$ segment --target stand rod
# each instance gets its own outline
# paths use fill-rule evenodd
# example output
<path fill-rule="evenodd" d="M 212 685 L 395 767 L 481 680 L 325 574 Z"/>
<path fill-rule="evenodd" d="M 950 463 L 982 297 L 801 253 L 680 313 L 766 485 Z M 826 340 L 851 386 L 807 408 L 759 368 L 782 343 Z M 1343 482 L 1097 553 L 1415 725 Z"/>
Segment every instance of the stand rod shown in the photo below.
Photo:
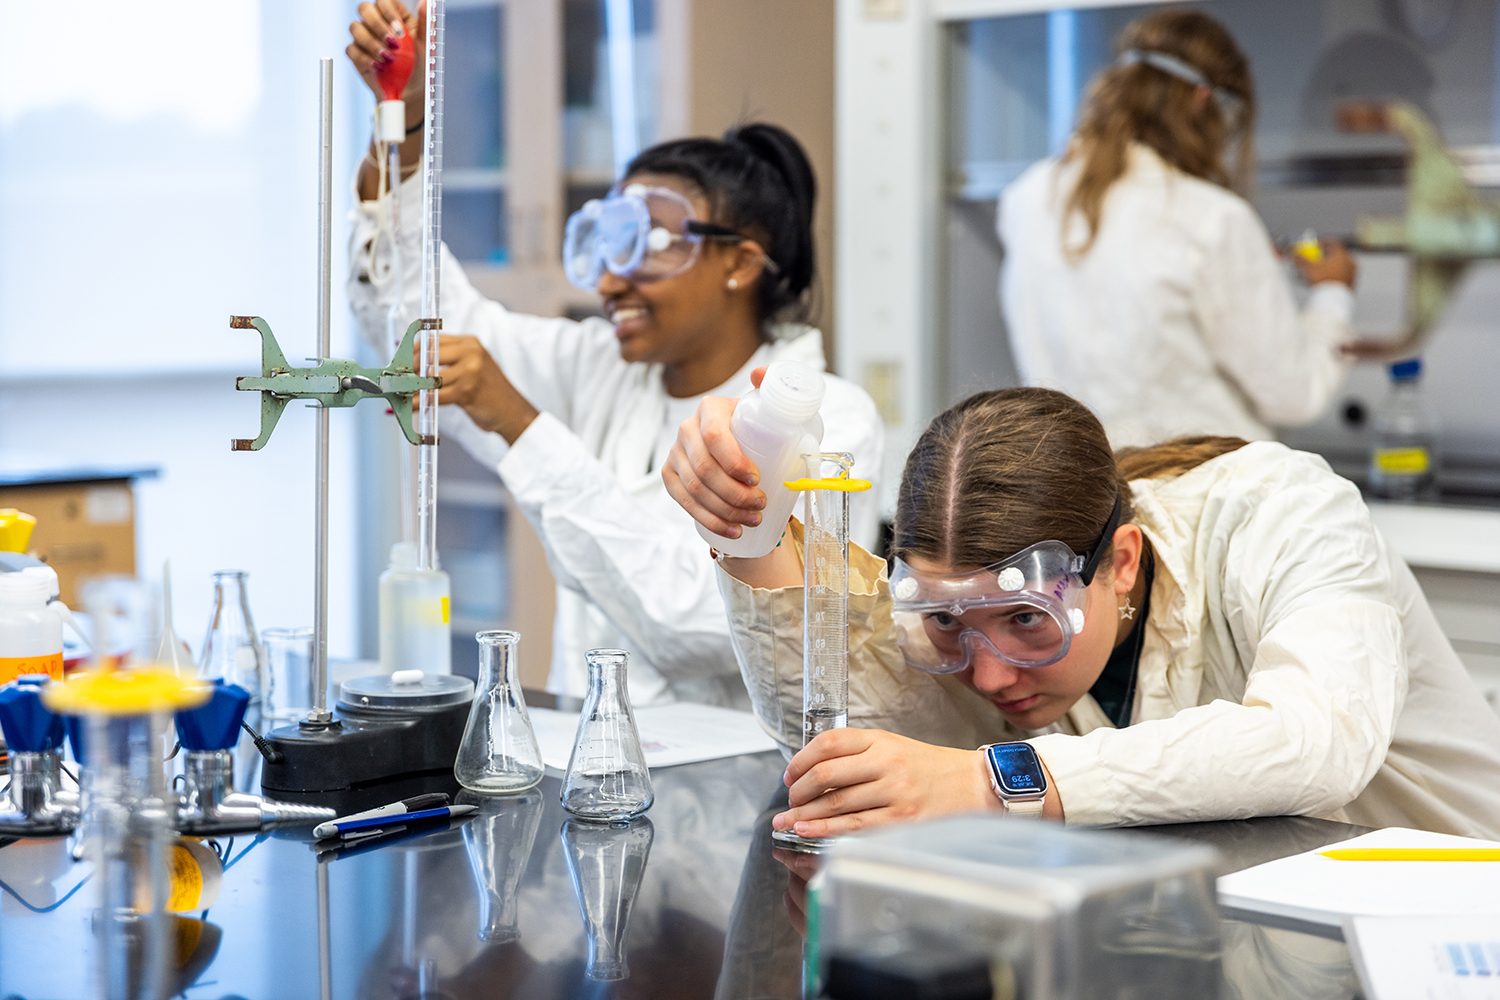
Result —
<path fill-rule="evenodd" d="M 332 718 L 326 703 L 328 626 L 328 556 L 329 410 L 320 406 L 317 415 L 316 458 L 314 647 L 311 668 L 311 708 L 307 722 L 326 725 Z M 331 355 L 331 216 L 333 85 L 331 57 L 322 57 L 320 62 L 319 230 L 318 355 L 319 363 Z"/>

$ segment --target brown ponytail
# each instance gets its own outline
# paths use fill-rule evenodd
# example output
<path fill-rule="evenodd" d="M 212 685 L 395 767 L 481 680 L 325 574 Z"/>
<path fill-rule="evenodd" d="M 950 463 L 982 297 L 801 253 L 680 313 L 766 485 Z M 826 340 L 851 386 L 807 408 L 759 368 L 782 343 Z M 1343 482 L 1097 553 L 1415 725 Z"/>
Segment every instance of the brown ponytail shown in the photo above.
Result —
<path fill-rule="evenodd" d="M 1177 475 L 1246 444 L 1238 438 L 1214 437 L 1183 438 L 1149 448 L 1133 448 L 1113 453 L 1101 424 L 1086 406 L 1062 392 L 1038 388 L 1016 388 L 976 394 L 941 414 L 926 429 L 908 457 L 898 496 L 892 550 L 896 556 L 918 555 L 955 569 L 990 565 L 1042 540 L 1060 540 L 1081 555 L 1090 552 L 1100 539 L 1117 496 L 1122 500 L 1121 524 L 1132 522 L 1135 514 L 1129 480 Z M 1100 556 L 1100 571 L 1112 566 L 1112 546 Z"/>
<path fill-rule="evenodd" d="M 1220 21 L 1194 10 L 1165 10 L 1127 24 L 1116 40 L 1116 54 L 1132 49 L 1166 53 L 1197 69 L 1213 86 L 1231 92 L 1245 104 L 1235 133 L 1240 138 L 1237 162 L 1232 172 L 1224 163 L 1224 153 L 1232 136 L 1216 101 L 1200 102 L 1192 85 L 1143 62 L 1128 65 L 1110 64 L 1093 79 L 1079 113 L 1079 123 L 1063 162 L 1081 162 L 1076 181 L 1067 196 L 1062 233 L 1066 255 L 1077 261 L 1089 251 L 1097 235 L 1107 191 L 1126 171 L 1130 143 L 1146 144 L 1177 170 L 1247 194 L 1253 164 L 1254 92 L 1249 61 Z M 1082 215 L 1087 235 L 1080 245 L 1067 244 L 1074 213 Z"/>
<path fill-rule="evenodd" d="M 1241 438 L 1220 436 L 1191 436 L 1174 439 L 1154 446 L 1124 448 L 1115 453 L 1116 466 L 1127 481 L 1144 479 L 1175 478 L 1213 459 L 1243 447 L 1248 442 Z"/>

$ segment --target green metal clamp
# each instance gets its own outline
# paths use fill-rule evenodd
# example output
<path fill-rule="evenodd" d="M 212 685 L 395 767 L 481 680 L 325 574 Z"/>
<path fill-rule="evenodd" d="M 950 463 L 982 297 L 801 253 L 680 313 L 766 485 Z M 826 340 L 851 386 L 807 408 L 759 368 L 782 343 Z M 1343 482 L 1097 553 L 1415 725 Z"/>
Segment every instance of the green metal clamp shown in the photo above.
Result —
<path fill-rule="evenodd" d="M 311 401 L 322 407 L 352 407 L 364 398 L 377 397 L 387 400 L 407 440 L 413 444 L 436 444 L 435 440 L 423 440 L 414 427 L 412 417 L 414 397 L 421 391 L 439 389 L 442 378 L 418 375 L 414 361 L 416 335 L 429 323 L 435 326 L 441 322 L 418 320 L 411 322 L 389 365 L 383 368 L 366 368 L 349 359 L 327 358 L 314 367 L 296 368 L 289 365 L 267 322 L 257 316 L 230 316 L 231 329 L 256 329 L 262 337 L 262 375 L 236 378 L 236 390 L 261 392 L 261 431 L 256 439 L 233 439 L 233 451 L 255 451 L 265 447 L 287 404 L 296 398 Z"/>

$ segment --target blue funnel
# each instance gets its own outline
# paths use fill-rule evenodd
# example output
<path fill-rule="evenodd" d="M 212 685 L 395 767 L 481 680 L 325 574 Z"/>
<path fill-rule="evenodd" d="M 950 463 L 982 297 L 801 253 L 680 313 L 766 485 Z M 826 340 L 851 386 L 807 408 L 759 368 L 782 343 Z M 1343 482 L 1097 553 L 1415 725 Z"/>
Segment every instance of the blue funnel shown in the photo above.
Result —
<path fill-rule="evenodd" d="M 222 678 L 215 680 L 213 692 L 208 701 L 196 708 L 178 712 L 175 719 L 178 738 L 183 748 L 190 751 L 214 751 L 231 749 L 237 744 L 242 723 L 248 707 L 249 693 L 243 687 L 225 682 Z"/>
<path fill-rule="evenodd" d="M 41 689 L 51 679 L 46 675 L 24 675 L 0 688 L 0 728 L 10 749 L 25 752 L 34 752 L 60 749 L 64 736 L 63 718 L 51 712 L 42 704 Z"/>

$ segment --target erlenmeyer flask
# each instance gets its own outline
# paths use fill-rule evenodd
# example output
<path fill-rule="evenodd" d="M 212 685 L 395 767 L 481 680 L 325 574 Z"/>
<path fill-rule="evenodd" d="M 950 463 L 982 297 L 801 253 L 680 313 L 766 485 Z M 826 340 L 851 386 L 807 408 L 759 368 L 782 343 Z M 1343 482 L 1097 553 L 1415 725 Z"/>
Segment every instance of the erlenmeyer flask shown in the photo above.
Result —
<path fill-rule="evenodd" d="M 249 573 L 237 570 L 224 570 L 213 573 L 214 589 L 214 603 L 199 663 L 199 675 L 210 679 L 219 678 L 243 688 L 250 693 L 252 710 L 256 711 L 264 696 L 264 658 L 249 606 L 246 583 Z"/>
<path fill-rule="evenodd" d="M 539 748 L 520 688 L 516 648 L 520 635 L 512 631 L 482 631 L 475 634 L 479 647 L 479 674 L 475 697 L 454 768 L 455 777 L 465 788 L 482 793 L 512 793 L 532 787 L 540 781 L 544 769 Z"/>
<path fill-rule="evenodd" d="M 455 799 L 457 803 L 478 805 L 479 811 L 463 827 L 463 835 L 471 867 L 480 895 L 480 940 L 494 944 L 507 943 L 519 939 L 517 908 L 519 884 L 529 862 L 543 810 L 543 797 L 539 791 L 530 789 L 513 796 L 482 796 L 465 790 Z"/>
<path fill-rule="evenodd" d="M 560 798 L 563 807 L 581 819 L 595 822 L 620 823 L 646 811 L 655 800 L 634 717 L 628 701 L 626 682 L 628 652 L 616 649 L 597 649 L 587 652 L 589 685 Z"/>
<path fill-rule="evenodd" d="M 620 981 L 628 977 L 625 944 L 631 910 L 641 882 L 653 838 L 651 822 L 642 816 L 621 827 L 604 827 L 570 818 L 564 822 L 561 833 L 567 863 L 584 921 L 588 941 L 587 978 L 598 982 Z"/>
<path fill-rule="evenodd" d="M 220 678 L 243 688 L 251 695 L 244 722 L 253 729 L 263 729 L 263 708 L 270 684 L 266 679 L 265 658 L 249 607 L 246 581 L 249 573 L 238 570 L 222 570 L 214 573 L 214 603 L 199 662 L 198 674 L 209 679 Z M 248 734 L 243 733 L 235 750 L 234 785 L 236 791 L 249 792 L 258 784 L 260 756 Z"/>

